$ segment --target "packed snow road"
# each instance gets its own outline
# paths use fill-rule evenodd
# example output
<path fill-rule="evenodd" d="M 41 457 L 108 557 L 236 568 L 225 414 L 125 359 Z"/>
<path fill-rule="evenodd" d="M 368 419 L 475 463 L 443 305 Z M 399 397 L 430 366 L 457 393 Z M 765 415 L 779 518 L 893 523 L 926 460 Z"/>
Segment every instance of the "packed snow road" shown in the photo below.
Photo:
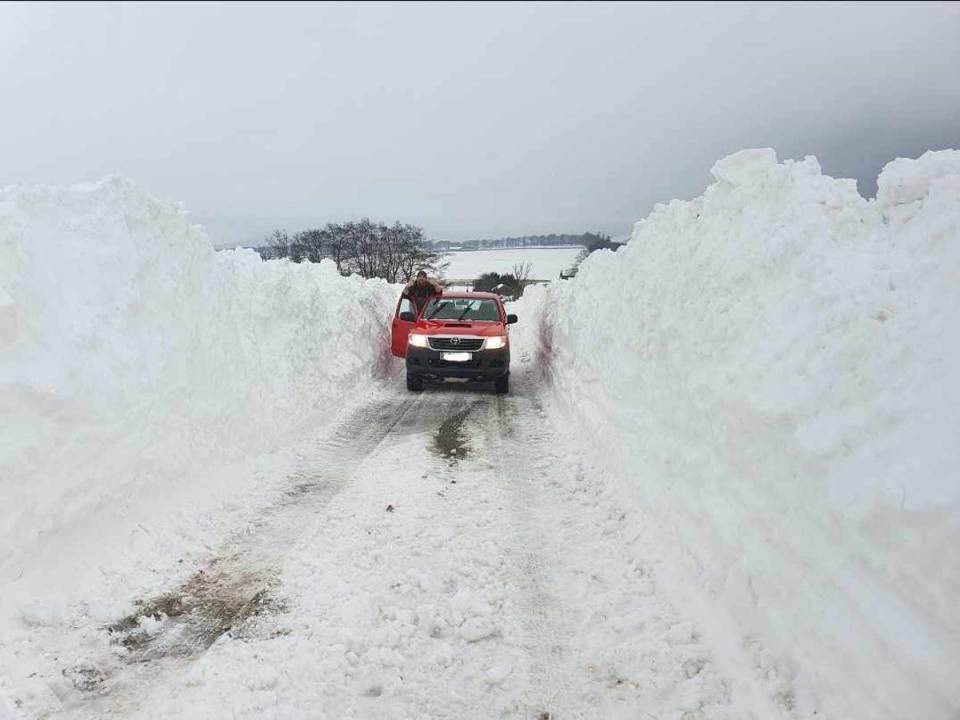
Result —
<path fill-rule="evenodd" d="M 87 652 L 86 661 L 65 669 L 58 718 L 544 718 L 734 717 L 727 684 L 712 667 L 709 651 L 661 593 L 643 564 L 624 552 L 622 515 L 594 490 L 576 456 L 560 447 L 529 384 L 520 381 L 512 396 L 496 396 L 460 386 L 446 386 L 415 395 L 387 388 L 318 439 L 288 483 L 281 499 L 227 537 L 209 539 L 210 558 L 184 582 L 162 587 L 152 597 L 130 598 L 137 611 L 105 628 L 73 628 Z"/>

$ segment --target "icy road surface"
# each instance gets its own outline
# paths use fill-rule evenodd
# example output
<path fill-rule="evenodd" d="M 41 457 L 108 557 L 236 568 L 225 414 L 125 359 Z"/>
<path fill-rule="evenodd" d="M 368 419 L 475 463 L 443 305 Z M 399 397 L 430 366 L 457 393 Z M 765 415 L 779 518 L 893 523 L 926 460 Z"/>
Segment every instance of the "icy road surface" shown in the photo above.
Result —
<path fill-rule="evenodd" d="M 732 708 L 728 681 L 716 669 L 710 650 L 663 596 L 651 571 L 626 548 L 624 517 L 587 477 L 579 460 L 554 436 L 533 392 L 520 380 L 506 398 L 475 387 L 448 385 L 414 395 L 391 387 L 351 413 L 316 441 L 288 482 L 283 498 L 226 537 L 209 539 L 210 556 L 185 582 L 157 587 L 154 596 L 130 599 L 137 611 L 105 628 L 57 628 L 56 635 L 75 633 L 88 659 L 64 670 L 61 708 L 48 716 L 76 718 L 532 718 L 661 718 L 750 717 L 743 707 Z"/>

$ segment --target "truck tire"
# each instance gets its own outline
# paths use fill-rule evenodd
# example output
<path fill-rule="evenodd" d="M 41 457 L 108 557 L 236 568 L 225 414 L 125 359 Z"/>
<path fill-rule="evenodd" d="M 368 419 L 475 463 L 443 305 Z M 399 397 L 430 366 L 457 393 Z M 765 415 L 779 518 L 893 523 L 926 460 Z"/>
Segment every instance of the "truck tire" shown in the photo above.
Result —
<path fill-rule="evenodd" d="M 494 381 L 494 389 L 497 394 L 507 394 L 509 391 L 509 375 L 503 375 L 502 377 L 498 378 Z"/>
<path fill-rule="evenodd" d="M 421 378 L 417 376 L 408 373 L 406 377 L 406 385 L 408 390 L 413 392 L 417 392 L 422 391 L 423 387 L 423 382 Z"/>

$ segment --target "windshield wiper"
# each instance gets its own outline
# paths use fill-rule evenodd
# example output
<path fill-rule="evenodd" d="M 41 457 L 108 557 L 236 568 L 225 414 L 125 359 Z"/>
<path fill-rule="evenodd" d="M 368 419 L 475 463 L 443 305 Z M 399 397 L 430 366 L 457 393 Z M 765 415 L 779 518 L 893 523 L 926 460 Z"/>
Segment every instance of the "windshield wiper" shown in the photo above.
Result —
<path fill-rule="evenodd" d="M 460 315 L 457 319 L 458 322 L 463 320 L 465 316 L 472 309 L 468 306 Z"/>

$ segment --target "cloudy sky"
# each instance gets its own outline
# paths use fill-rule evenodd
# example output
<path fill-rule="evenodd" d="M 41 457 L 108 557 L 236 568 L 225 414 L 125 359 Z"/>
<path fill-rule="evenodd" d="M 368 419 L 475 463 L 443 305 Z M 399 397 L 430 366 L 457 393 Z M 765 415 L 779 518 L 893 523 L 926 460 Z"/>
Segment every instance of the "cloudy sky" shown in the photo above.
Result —
<path fill-rule="evenodd" d="M 484 4 L 9 4 L 0 7 L 0 184 L 67 184 L 121 172 L 159 196 L 183 200 L 218 244 L 255 242 L 274 226 L 291 229 L 363 216 L 421 224 L 434 239 L 464 239 L 547 232 L 601 230 L 620 237 L 656 203 L 701 194 L 714 160 L 744 147 L 774 147 L 781 158 L 816 155 L 828 174 L 857 178 L 863 194 L 872 195 L 881 165 L 897 156 L 917 156 L 926 150 L 960 146 L 960 3 L 717 4 L 538 3 Z"/>

